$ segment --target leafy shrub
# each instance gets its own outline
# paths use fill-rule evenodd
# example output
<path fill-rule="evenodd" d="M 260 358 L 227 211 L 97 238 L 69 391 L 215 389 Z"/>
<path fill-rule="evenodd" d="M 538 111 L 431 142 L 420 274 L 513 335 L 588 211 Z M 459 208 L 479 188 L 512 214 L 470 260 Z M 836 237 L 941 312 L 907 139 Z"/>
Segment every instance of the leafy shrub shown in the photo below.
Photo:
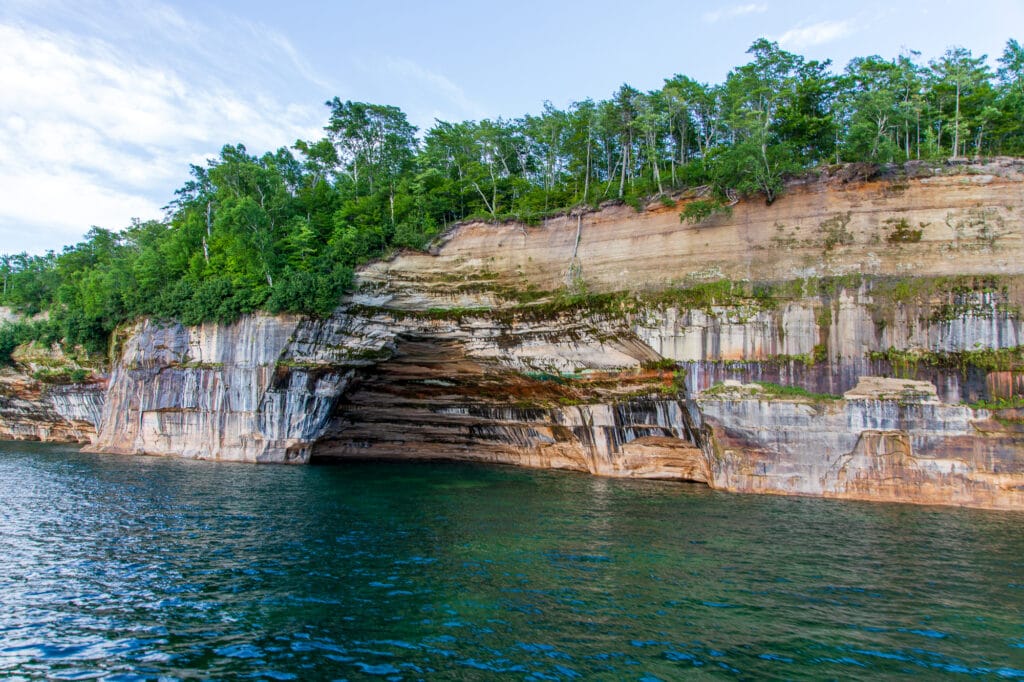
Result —
<path fill-rule="evenodd" d="M 730 216 L 732 212 L 732 207 L 718 199 L 699 199 L 687 203 L 680 214 L 680 222 L 687 222 L 693 224 L 698 224 L 717 214 L 721 214 L 726 216 Z"/>

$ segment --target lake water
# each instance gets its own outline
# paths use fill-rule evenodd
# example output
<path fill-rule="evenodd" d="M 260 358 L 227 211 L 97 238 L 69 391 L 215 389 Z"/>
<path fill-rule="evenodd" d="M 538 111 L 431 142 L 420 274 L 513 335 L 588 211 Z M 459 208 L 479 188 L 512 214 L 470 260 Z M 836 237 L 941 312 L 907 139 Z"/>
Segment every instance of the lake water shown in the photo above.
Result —
<path fill-rule="evenodd" d="M 583 475 L 458 464 L 363 463 L 332 467 L 272 467 L 79 454 L 67 447 L 0 443 L 0 677 L 18 679 L 377 679 L 672 680 L 686 675 L 756 679 L 848 679 L 889 676 L 1024 678 L 1024 514 L 717 493 L 697 485 L 602 479 Z"/>

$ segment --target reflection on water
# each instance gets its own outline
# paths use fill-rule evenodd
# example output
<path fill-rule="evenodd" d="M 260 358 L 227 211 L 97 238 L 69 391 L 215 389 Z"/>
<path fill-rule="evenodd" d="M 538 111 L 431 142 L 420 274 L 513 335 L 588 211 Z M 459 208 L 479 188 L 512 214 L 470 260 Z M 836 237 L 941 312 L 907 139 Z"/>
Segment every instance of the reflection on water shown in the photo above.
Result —
<path fill-rule="evenodd" d="M 1024 677 L 1024 514 L 723 494 L 693 485 L 610 480 L 579 475 L 453 464 L 359 464 L 335 467 L 258 467 L 159 459 L 86 455 L 54 446 L 4 444 L 0 446 L 0 675 L 11 678 L 114 679 L 254 677 L 260 679 L 478 679 L 499 676 L 535 680 L 586 678 L 669 680 L 694 671 L 746 678 L 859 678 L 876 675 Z"/>

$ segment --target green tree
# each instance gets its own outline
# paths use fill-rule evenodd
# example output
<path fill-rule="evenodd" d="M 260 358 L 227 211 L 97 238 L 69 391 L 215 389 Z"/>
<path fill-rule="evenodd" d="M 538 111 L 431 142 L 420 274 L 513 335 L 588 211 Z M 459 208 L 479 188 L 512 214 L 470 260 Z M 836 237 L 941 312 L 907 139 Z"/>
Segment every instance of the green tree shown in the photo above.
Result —
<path fill-rule="evenodd" d="M 326 103 L 331 110 L 330 119 L 326 129 L 329 139 L 335 147 L 342 169 L 351 179 L 354 193 L 358 196 L 365 192 L 371 194 L 384 188 L 388 191 L 391 221 L 394 226 L 394 199 L 396 183 L 401 175 L 412 167 L 416 146 L 416 127 L 409 124 L 405 114 L 397 107 L 334 99 Z"/>
<path fill-rule="evenodd" d="M 724 97 L 732 144 L 716 153 L 714 177 L 721 191 L 734 189 L 744 193 L 761 192 L 770 205 L 782 190 L 784 177 L 801 167 L 799 140 L 787 139 L 785 133 L 793 125 L 785 122 L 785 115 L 802 111 L 799 101 L 800 85 L 805 65 L 801 57 L 780 49 L 776 43 L 761 39 L 754 43 L 748 51 L 754 57 L 751 62 L 730 72 L 725 85 Z"/>
<path fill-rule="evenodd" d="M 942 102 L 947 102 L 945 118 L 938 118 L 937 138 L 938 147 L 942 148 L 942 124 L 952 125 L 952 140 L 950 148 L 952 157 L 966 156 L 966 148 L 970 137 L 963 133 L 978 122 L 978 117 L 992 98 L 990 83 L 991 74 L 985 62 L 986 55 L 974 59 L 970 50 L 958 46 L 947 50 L 941 58 L 930 63 L 933 79 L 932 90 L 940 104 L 938 109 L 943 110 Z M 948 103 L 951 99 L 951 110 Z"/>
<path fill-rule="evenodd" d="M 843 92 L 838 105 L 846 128 L 842 156 L 848 160 L 878 162 L 892 162 L 901 151 L 895 136 L 901 128 L 903 113 L 900 106 L 901 73 L 895 62 L 887 61 L 876 55 L 865 58 L 854 58 L 847 66 L 842 80 Z"/>
<path fill-rule="evenodd" d="M 1006 153 L 1024 154 L 1024 47 L 1016 40 L 1010 39 L 998 61 L 999 67 L 997 72 L 999 85 L 997 108 L 1000 114 L 996 122 L 997 128 L 995 132 L 1001 142 L 1001 147 Z"/>

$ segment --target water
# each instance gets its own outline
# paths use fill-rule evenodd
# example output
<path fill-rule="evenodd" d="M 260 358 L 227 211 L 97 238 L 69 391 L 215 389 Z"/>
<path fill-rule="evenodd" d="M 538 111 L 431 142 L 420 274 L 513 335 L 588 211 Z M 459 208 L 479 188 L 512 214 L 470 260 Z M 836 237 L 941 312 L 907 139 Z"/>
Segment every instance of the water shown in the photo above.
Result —
<path fill-rule="evenodd" d="M 611 480 L 571 474 L 453 464 L 366 463 L 335 467 L 259 467 L 159 459 L 85 455 L 59 446 L 0 444 L 0 677 L 116 680 L 222 678 L 283 679 L 677 679 L 684 675 L 769 679 L 865 678 L 871 676 L 1024 678 L 1024 514 L 725 494 L 694 485 Z"/>

